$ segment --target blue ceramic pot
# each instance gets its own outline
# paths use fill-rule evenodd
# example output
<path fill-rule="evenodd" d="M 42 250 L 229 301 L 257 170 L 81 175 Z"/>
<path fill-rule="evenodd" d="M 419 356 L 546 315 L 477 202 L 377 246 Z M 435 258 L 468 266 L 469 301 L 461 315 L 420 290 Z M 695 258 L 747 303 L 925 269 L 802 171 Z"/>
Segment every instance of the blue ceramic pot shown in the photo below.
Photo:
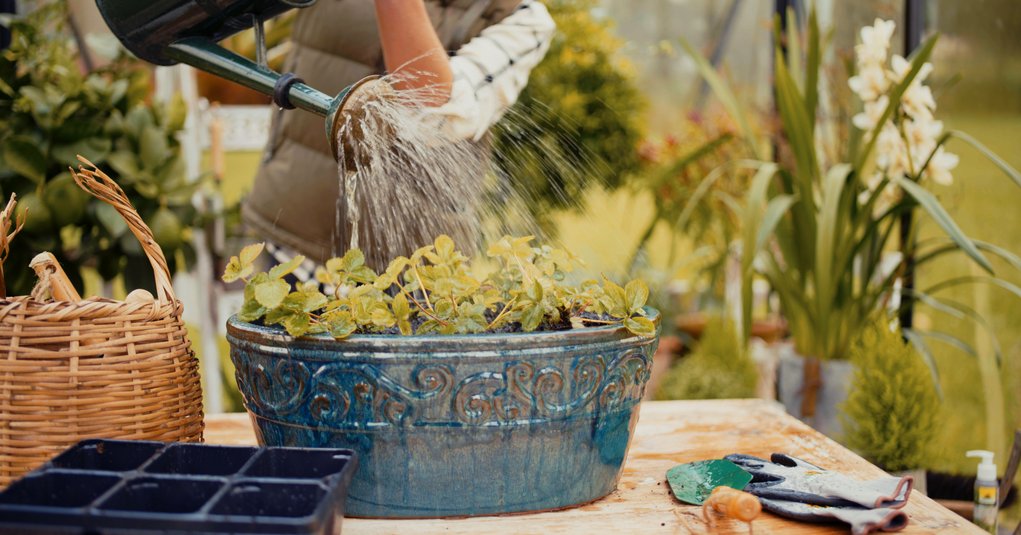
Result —
<path fill-rule="evenodd" d="M 389 517 L 427 517 L 480 515 L 558 509 L 591 502 L 615 490 L 635 424 L 658 338 L 635 338 L 622 328 L 606 327 L 554 332 L 449 336 L 410 336 L 356 335 L 340 342 L 323 336 L 294 339 L 278 329 L 258 326 L 232 319 L 228 323 L 228 338 L 239 387 L 262 445 L 349 448 L 359 453 L 359 466 L 348 494 L 347 511 L 350 516 Z M 659 323 L 659 313 L 650 309 L 650 318 Z"/>

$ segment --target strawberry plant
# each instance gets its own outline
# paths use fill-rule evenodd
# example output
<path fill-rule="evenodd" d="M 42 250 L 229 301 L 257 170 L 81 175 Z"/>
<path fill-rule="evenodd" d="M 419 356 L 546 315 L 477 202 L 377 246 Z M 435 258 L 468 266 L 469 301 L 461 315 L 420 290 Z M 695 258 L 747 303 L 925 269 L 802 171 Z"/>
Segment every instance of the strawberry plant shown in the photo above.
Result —
<path fill-rule="evenodd" d="M 238 316 L 243 321 L 282 326 L 291 336 L 326 333 L 340 340 L 355 333 L 403 334 L 458 334 L 571 329 L 602 325 L 620 325 L 637 336 L 654 337 L 657 326 L 644 315 L 649 290 L 641 280 L 633 280 L 623 287 L 603 277 L 602 281 L 588 280 L 573 286 L 563 281 L 581 262 L 569 252 L 547 246 L 532 246 L 532 237 L 504 237 L 489 246 L 486 254 L 497 267 L 480 279 L 476 274 L 482 271 L 457 249 L 451 238 L 442 234 L 430 245 L 418 249 L 409 257 L 396 257 L 381 274 L 366 266 L 363 252 L 353 248 L 342 257 L 330 259 L 316 271 L 316 280 L 291 285 L 285 278 L 305 260 L 299 256 L 266 272 L 256 272 L 254 265 L 264 246 L 260 243 L 247 246 L 227 264 L 223 278 L 224 282 L 245 281 L 244 302 Z"/>

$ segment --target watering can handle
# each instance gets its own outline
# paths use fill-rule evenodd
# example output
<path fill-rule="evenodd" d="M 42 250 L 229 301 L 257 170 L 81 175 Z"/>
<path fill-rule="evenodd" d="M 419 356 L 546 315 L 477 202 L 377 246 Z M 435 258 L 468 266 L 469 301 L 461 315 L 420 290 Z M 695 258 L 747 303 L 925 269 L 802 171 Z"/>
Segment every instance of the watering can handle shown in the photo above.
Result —
<path fill-rule="evenodd" d="M 187 37 L 170 44 L 166 51 L 166 55 L 175 60 L 195 67 L 267 95 L 273 95 L 277 105 L 286 108 L 290 105 L 325 117 L 329 115 L 334 98 L 304 84 L 292 75 L 282 75 L 249 59 L 230 51 L 203 37 Z"/>
<path fill-rule="evenodd" d="M 230 51 L 203 37 L 186 37 L 167 46 L 166 55 L 171 59 L 190 65 L 264 94 L 272 96 L 276 105 L 284 109 L 300 108 L 326 118 L 326 132 L 335 158 L 340 153 L 336 137 L 340 122 L 335 119 L 348 97 L 354 89 L 378 76 L 370 76 L 345 88 L 336 96 L 332 97 L 309 86 L 292 73 L 280 74 L 247 58 Z"/>

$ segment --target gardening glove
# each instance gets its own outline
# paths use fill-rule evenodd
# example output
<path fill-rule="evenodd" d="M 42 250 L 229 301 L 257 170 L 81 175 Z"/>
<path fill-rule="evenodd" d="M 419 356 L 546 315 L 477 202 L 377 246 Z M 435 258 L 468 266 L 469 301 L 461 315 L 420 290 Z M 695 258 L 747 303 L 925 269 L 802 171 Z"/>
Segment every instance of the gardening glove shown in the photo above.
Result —
<path fill-rule="evenodd" d="M 854 535 L 861 535 L 877 531 L 897 531 L 904 528 L 908 523 L 908 516 L 903 510 L 891 508 L 883 508 L 869 509 L 852 505 L 836 506 L 827 506 L 811 505 L 794 501 L 779 500 L 760 498 L 763 508 L 777 515 L 796 520 L 808 522 L 828 522 L 834 520 L 838 520 L 850 525 L 851 531 Z"/>
<path fill-rule="evenodd" d="M 842 474 L 826 470 L 789 455 L 774 453 L 768 461 L 749 455 L 735 454 L 724 457 L 750 473 L 754 478 L 744 490 L 761 498 L 805 504 L 842 507 L 854 505 L 869 509 L 882 508 L 899 509 L 906 504 L 913 485 L 913 480 L 909 475 L 902 478 L 888 477 L 864 482 L 851 479 Z"/>

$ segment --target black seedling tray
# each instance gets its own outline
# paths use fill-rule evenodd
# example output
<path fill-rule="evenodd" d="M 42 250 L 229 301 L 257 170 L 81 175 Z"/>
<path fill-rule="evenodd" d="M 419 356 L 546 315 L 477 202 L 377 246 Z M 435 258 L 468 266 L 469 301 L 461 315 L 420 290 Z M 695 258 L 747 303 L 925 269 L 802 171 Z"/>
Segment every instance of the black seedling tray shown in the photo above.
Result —
<path fill-rule="evenodd" d="M 101 534 L 234 533 L 257 534 L 339 534 L 348 486 L 358 463 L 352 451 L 339 449 L 265 448 L 112 440 L 83 440 L 38 469 L 15 482 L 0 494 L 0 534 Z"/>

